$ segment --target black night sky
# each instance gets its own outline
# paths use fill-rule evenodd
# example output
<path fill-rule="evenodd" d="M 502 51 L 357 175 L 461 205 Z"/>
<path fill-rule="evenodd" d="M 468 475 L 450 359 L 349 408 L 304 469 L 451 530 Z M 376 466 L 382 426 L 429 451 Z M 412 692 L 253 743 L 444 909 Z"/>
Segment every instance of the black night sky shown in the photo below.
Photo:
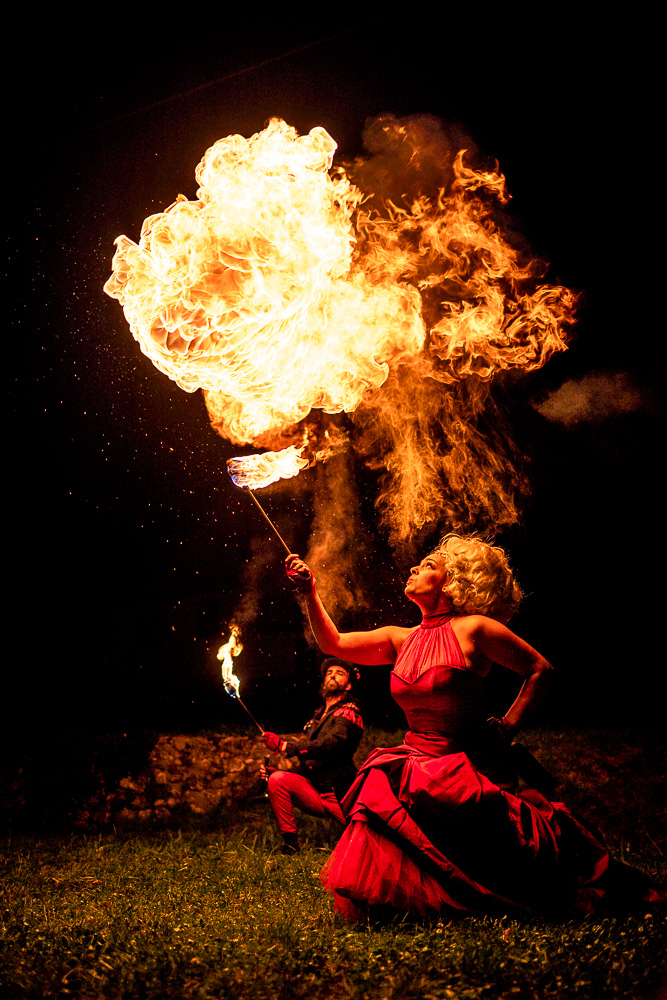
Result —
<path fill-rule="evenodd" d="M 560 668 L 559 684 L 541 717 L 551 723 L 639 724 L 659 718 L 664 657 L 655 626 L 663 606 L 661 384 L 663 367 L 658 260 L 649 256 L 656 192 L 651 176 L 657 121 L 649 64 L 617 59 L 618 43 L 633 53 L 641 42 L 628 27 L 583 26 L 562 10 L 554 23 L 520 22 L 518 13 L 484 24 L 480 9 L 465 17 L 431 16 L 421 26 L 412 10 L 392 25 L 362 16 L 347 30 L 341 20 L 283 25 L 175 22 L 135 28 L 129 9 L 103 36 L 56 19 L 21 46 L 15 98 L 5 126 L 13 134 L 5 196 L 12 223 L 6 251 L 13 353 L 9 450 L 10 645 L 6 726 L 28 733 L 38 726 L 55 731 L 217 727 L 245 719 L 221 688 L 216 652 L 239 600 L 254 538 L 267 536 L 261 517 L 227 478 L 224 461 L 237 450 L 211 430 L 201 394 L 186 394 L 142 356 L 117 302 L 103 294 L 118 234 L 138 240 L 143 218 L 168 206 L 179 193 L 195 198 L 195 167 L 206 149 L 227 134 L 253 135 L 278 115 L 304 133 L 320 124 L 337 140 L 342 159 L 361 154 L 364 121 L 380 113 L 433 115 L 469 134 L 486 160 L 497 159 L 513 196 L 511 213 L 536 253 L 551 263 L 548 279 L 583 292 L 580 322 L 570 351 L 553 359 L 527 384 L 525 413 L 516 433 L 531 442 L 530 470 L 533 492 L 521 524 L 504 539 L 528 599 L 514 627 Z M 313 703 L 317 657 L 304 640 L 301 613 L 281 573 L 278 546 L 264 574 L 256 627 L 244 632 L 245 653 L 236 662 L 244 699 L 267 728 L 286 729 L 305 720 Z M 304 544 L 310 515 L 308 491 L 279 485 L 261 496 L 295 550 Z M 583 378 L 587 386 L 605 386 L 584 418 L 573 425 L 547 419 L 528 404 Z M 395 590 L 394 604 L 378 593 L 377 622 L 414 623 L 414 609 L 401 600 L 402 572 L 385 558 L 382 595 Z M 384 695 L 367 692 L 369 715 L 382 726 L 393 721 Z"/>

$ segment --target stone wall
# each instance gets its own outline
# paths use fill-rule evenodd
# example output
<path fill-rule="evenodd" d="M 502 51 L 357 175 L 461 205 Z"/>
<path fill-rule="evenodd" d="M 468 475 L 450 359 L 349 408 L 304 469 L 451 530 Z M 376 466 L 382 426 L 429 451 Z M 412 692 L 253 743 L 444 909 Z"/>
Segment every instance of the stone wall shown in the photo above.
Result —
<path fill-rule="evenodd" d="M 112 790 L 101 789 L 97 796 L 82 807 L 76 819 L 76 825 L 164 824 L 173 821 L 211 816 L 222 807 L 230 807 L 236 800 L 245 799 L 262 792 L 263 784 L 258 771 L 267 751 L 261 740 L 240 736 L 159 736 L 145 768 L 136 776 L 124 776 Z"/>
<path fill-rule="evenodd" d="M 265 795 L 265 786 L 258 772 L 267 752 L 261 737 L 216 734 L 200 735 L 157 735 L 153 736 L 96 738 L 35 747 L 8 772 L 6 767 L 0 790 L 0 817 L 15 828 L 57 825 L 91 830 L 111 826 L 157 826 L 211 820 L 237 803 Z M 282 756 L 271 758 L 271 765 L 288 770 L 292 763 Z"/>

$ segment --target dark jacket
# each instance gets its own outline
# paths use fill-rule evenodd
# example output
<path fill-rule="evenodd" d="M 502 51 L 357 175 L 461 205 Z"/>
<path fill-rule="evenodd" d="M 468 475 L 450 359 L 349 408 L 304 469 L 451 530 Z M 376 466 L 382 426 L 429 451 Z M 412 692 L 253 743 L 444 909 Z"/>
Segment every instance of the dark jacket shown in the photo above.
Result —
<path fill-rule="evenodd" d="M 358 773 L 353 760 L 363 732 L 363 722 L 359 706 L 352 697 L 337 702 L 328 713 L 321 707 L 305 727 L 305 740 L 288 742 L 286 752 L 289 756 L 297 756 L 299 763 L 299 772 L 310 781 L 318 791 L 333 791 L 340 802 Z"/>

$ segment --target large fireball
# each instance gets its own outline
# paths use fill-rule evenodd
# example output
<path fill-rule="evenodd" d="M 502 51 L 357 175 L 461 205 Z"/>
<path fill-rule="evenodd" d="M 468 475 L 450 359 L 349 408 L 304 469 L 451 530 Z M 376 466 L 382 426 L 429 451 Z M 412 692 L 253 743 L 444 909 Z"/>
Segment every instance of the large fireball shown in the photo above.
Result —
<path fill-rule="evenodd" d="M 197 200 L 183 198 L 144 222 L 139 245 L 121 235 L 105 291 L 120 301 L 134 336 L 155 365 L 187 391 L 203 389 L 213 428 L 231 442 L 265 452 L 233 459 L 234 480 L 242 485 L 262 486 L 340 453 L 351 438 L 356 455 L 380 471 L 378 505 L 393 543 L 403 544 L 431 526 L 498 531 L 518 518 L 517 496 L 526 484 L 515 471 L 520 459 L 490 394 L 492 381 L 503 371 L 527 372 L 541 367 L 554 352 L 564 350 L 577 298 L 568 288 L 542 282 L 546 266 L 522 252 L 503 215 L 508 198 L 504 176 L 496 169 L 474 169 L 463 150 L 451 146 L 440 124 L 426 117 L 401 120 L 388 115 L 372 122 L 366 137 L 373 156 L 333 169 L 334 140 L 319 126 L 304 137 L 278 118 L 250 139 L 231 135 L 208 149 L 197 169 Z M 339 419 L 321 414 L 350 414 L 344 427 Z"/>
<path fill-rule="evenodd" d="M 139 245 L 119 236 L 112 274 L 104 289 L 120 301 L 135 338 L 154 364 L 187 391 L 204 389 L 219 432 L 236 444 L 248 444 L 261 435 L 296 423 L 316 407 L 330 413 L 355 410 L 365 390 L 385 382 L 391 361 L 420 351 L 425 335 L 418 292 L 413 286 L 369 280 L 351 265 L 355 241 L 351 217 L 362 195 L 342 174 L 333 178 L 329 172 L 336 144 L 322 127 L 302 137 L 282 121 L 273 120 L 266 130 L 248 140 L 236 135 L 221 140 L 208 150 L 195 172 L 199 186 L 196 201 L 178 200 L 168 210 L 145 220 Z"/>

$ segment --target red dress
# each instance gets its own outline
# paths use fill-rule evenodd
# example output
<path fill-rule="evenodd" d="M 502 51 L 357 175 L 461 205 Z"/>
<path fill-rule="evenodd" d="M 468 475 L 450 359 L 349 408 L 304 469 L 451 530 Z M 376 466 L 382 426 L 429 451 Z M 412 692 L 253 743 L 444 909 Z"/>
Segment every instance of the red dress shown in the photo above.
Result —
<path fill-rule="evenodd" d="M 610 872 L 615 871 L 599 834 L 560 802 L 550 802 L 537 791 L 520 785 L 482 718 L 482 678 L 467 669 L 448 614 L 425 618 L 402 646 L 391 676 L 391 694 L 405 713 L 410 727 L 402 746 L 371 752 L 341 805 L 349 823 L 321 875 L 324 886 L 333 893 L 336 909 L 348 920 L 363 919 L 376 912 L 398 912 L 424 918 L 474 914 L 527 913 L 551 915 L 593 912 L 614 887 Z M 638 872 L 627 868 L 621 882 L 637 882 L 640 899 L 657 900 L 665 896 Z"/>

